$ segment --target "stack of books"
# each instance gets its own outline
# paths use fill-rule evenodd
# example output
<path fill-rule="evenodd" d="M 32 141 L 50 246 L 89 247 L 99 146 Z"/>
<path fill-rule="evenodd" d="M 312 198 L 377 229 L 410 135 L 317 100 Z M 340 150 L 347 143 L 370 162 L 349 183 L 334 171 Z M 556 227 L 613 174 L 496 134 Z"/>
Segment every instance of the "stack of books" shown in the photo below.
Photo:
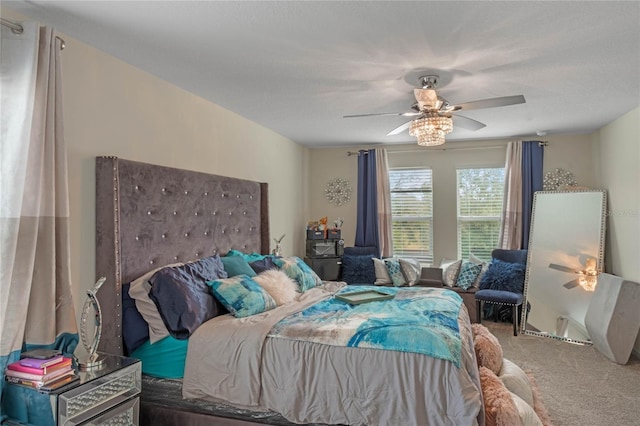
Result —
<path fill-rule="evenodd" d="M 8 365 L 5 371 L 5 381 L 14 384 L 48 392 L 59 388 L 78 379 L 78 377 L 73 368 L 71 358 L 60 355 L 55 355 L 48 358 L 32 358 L 26 357 Z"/>

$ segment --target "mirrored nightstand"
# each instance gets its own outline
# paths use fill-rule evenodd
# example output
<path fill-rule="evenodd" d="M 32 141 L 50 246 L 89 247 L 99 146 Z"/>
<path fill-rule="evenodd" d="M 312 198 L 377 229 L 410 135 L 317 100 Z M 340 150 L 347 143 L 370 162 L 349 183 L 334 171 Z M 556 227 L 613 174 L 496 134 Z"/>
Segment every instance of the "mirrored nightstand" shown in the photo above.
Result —
<path fill-rule="evenodd" d="M 104 367 L 98 370 L 77 372 L 81 379 L 41 396 L 49 401 L 56 425 L 139 425 L 139 395 L 141 391 L 141 362 L 137 359 L 113 355 L 101 354 L 104 359 Z M 21 424 L 9 420 L 9 424 Z M 37 392 L 35 389 L 28 392 Z"/>

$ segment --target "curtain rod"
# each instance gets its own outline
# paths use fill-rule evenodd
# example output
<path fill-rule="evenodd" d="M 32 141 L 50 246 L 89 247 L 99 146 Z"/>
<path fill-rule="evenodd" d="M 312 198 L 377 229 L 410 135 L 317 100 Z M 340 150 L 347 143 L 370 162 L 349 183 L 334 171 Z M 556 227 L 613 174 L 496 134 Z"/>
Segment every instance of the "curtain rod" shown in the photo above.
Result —
<path fill-rule="evenodd" d="M 18 23 L 9 20 L 4 18 L 0 18 L 0 24 L 10 28 L 14 34 L 21 34 L 25 31 L 24 30 L 23 26 Z M 58 36 L 55 38 L 61 41 L 61 50 L 65 50 L 64 49 L 66 45 L 65 40 Z"/>
<path fill-rule="evenodd" d="M 507 145 L 491 145 L 489 146 L 467 147 L 439 148 L 432 148 L 427 151 L 440 151 L 463 150 L 472 150 L 485 149 L 502 148 Z M 421 149 L 417 149 L 405 150 L 387 150 L 387 154 L 400 153 L 405 153 L 422 152 L 426 150 Z M 547 141 L 538 141 L 539 146 L 546 147 L 550 143 Z M 361 152 L 356 152 L 348 151 L 347 154 L 348 156 L 359 155 Z M 367 154 L 368 152 L 364 150 L 363 154 Z"/>

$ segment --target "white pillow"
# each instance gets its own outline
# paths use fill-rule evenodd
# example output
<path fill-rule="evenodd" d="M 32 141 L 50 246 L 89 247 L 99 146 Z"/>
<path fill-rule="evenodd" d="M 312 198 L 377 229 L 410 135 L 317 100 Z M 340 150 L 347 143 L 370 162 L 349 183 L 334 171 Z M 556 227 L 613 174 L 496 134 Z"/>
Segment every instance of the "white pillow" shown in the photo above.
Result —
<path fill-rule="evenodd" d="M 455 286 L 458 274 L 461 266 L 462 260 L 453 260 L 443 259 L 440 266 L 443 272 L 443 282 L 446 286 L 451 287 Z"/>
<path fill-rule="evenodd" d="M 516 364 L 505 358 L 503 361 L 502 367 L 498 376 L 508 389 L 513 393 L 519 396 L 524 402 L 533 407 L 533 391 L 528 377 L 524 371 Z"/>
<path fill-rule="evenodd" d="M 476 256 L 472 253 L 469 254 L 469 258 L 468 260 L 476 264 L 478 264 L 480 265 L 486 262 Z"/>
<path fill-rule="evenodd" d="M 263 271 L 252 279 L 261 286 L 275 301 L 278 306 L 296 301 L 299 295 L 297 282 L 289 277 L 284 271 L 272 269 L 272 270 Z"/>
<path fill-rule="evenodd" d="M 417 259 L 405 258 L 400 258 L 399 260 L 401 271 L 405 278 L 406 282 L 408 286 L 412 286 L 416 284 L 419 280 L 421 276 L 421 265 Z"/>
<path fill-rule="evenodd" d="M 512 399 L 516 406 L 521 422 L 523 426 L 544 426 L 533 408 L 517 395 L 515 393 L 511 392 Z"/>
<path fill-rule="evenodd" d="M 391 278 L 387 270 L 387 268 L 383 260 L 377 258 L 373 258 L 375 274 L 376 276 L 375 285 L 383 285 L 392 284 Z"/>

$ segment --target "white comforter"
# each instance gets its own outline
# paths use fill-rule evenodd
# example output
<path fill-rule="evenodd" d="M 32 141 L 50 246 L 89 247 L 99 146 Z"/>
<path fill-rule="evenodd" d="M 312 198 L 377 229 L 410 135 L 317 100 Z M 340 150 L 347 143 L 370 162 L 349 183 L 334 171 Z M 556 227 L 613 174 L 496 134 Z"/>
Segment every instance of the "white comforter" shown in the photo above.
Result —
<path fill-rule="evenodd" d="M 334 282 L 304 292 L 297 303 L 285 305 L 264 313 L 240 319 L 227 315 L 214 318 L 201 326 L 190 338 L 183 384 L 183 397 L 188 398 L 204 398 L 258 411 L 276 411 L 293 423 L 325 423 L 329 424 L 409 426 L 446 425 L 484 425 L 484 414 L 478 373 L 467 311 L 462 306 L 459 320 L 462 349 L 461 367 L 457 368 L 453 363 L 419 354 L 375 349 L 341 347 L 278 338 L 266 337 L 270 330 L 279 320 L 329 297 L 340 288 Z"/>

